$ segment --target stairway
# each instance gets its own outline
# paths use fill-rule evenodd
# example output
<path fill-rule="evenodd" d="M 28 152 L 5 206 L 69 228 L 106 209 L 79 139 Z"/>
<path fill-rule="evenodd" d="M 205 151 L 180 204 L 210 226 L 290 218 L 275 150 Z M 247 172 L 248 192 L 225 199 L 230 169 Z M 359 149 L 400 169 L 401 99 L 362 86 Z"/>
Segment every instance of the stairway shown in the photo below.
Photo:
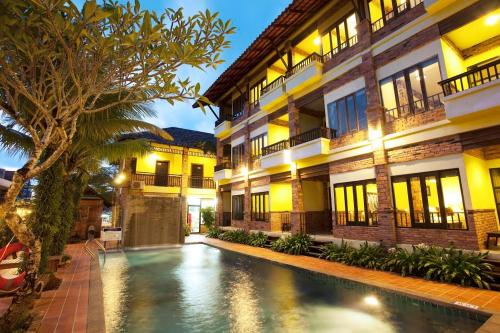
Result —
<path fill-rule="evenodd" d="M 496 257 L 489 257 L 487 258 L 482 261 L 490 264 L 493 265 L 493 270 L 490 274 L 494 279 L 495 281 L 490 283 L 490 287 L 491 289 L 496 291 L 500 291 L 500 257 L 499 259 L 497 255 Z"/>

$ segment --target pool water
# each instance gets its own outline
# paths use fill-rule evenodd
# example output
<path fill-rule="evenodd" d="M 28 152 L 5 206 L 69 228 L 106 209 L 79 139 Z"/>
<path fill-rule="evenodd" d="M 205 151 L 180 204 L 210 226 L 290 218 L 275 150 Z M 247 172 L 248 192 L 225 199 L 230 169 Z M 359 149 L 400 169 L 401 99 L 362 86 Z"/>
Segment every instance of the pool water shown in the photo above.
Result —
<path fill-rule="evenodd" d="M 378 332 L 474 332 L 488 318 L 474 313 L 433 305 L 364 285 L 284 266 L 200 244 L 171 249 L 127 252 L 108 254 L 105 265 L 101 260 L 105 315 L 107 332 L 248 332 Z"/>

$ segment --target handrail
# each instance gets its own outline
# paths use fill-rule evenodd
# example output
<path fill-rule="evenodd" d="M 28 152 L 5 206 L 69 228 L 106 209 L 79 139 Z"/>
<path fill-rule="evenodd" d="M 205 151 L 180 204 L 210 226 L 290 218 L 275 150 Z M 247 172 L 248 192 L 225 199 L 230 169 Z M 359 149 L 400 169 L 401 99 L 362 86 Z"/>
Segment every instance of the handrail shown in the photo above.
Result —
<path fill-rule="evenodd" d="M 291 68 L 286 74 L 286 78 L 290 77 L 299 72 L 299 71 L 315 61 L 322 63 L 323 63 L 323 57 L 317 53 L 315 52 L 314 52 L 298 63 Z"/>
<path fill-rule="evenodd" d="M 316 128 L 297 135 L 290 138 L 290 148 L 301 144 L 307 142 L 317 139 L 322 138 L 331 139 L 336 138 L 336 130 L 324 127 L 319 127 L 321 128 Z"/>
<path fill-rule="evenodd" d="M 89 239 L 85 242 L 84 247 L 85 252 L 91 257 L 91 261 L 96 260 L 97 257 L 95 253 L 93 251 L 92 252 L 88 246 L 89 242 L 94 242 L 99 248 L 101 250 L 104 252 L 104 257 L 103 264 L 105 264 L 106 260 L 106 256 L 107 252 L 106 249 L 101 242 L 94 238 L 95 239 Z"/>
<path fill-rule="evenodd" d="M 208 177 L 194 176 L 190 176 L 189 179 L 189 187 L 192 188 L 213 189 L 217 188 L 216 187 L 213 178 Z"/>
<path fill-rule="evenodd" d="M 262 148 L 262 156 L 264 156 L 277 152 L 285 150 L 289 148 L 289 141 L 290 140 L 286 139 L 267 146 Z"/>
<path fill-rule="evenodd" d="M 232 163 L 230 161 L 226 161 L 219 164 L 215 165 L 214 170 L 216 172 L 226 169 L 232 169 Z"/>
<path fill-rule="evenodd" d="M 439 83 L 443 90 L 444 96 L 448 96 L 483 84 L 489 82 L 499 79 L 500 75 L 500 59 L 495 61 L 484 65 L 479 66 L 468 71 L 444 80 Z"/>
<path fill-rule="evenodd" d="M 402 15 L 411 9 L 422 3 L 425 0 L 407 0 L 407 1 L 397 6 L 395 10 L 394 9 L 384 14 L 385 17 L 381 17 L 381 18 L 371 23 L 372 32 L 376 32 L 385 26 L 385 23 L 389 21 L 398 16 Z"/>
<path fill-rule="evenodd" d="M 265 94 L 266 93 L 280 85 L 284 82 L 285 77 L 281 75 L 282 76 L 280 76 L 271 82 L 261 89 L 261 95 Z"/>
<path fill-rule="evenodd" d="M 426 100 L 422 99 L 414 101 L 412 105 L 408 104 L 403 105 L 392 109 L 385 109 L 385 118 L 387 122 L 391 122 L 395 119 L 422 112 L 426 111 L 430 111 L 438 108 L 443 106 L 443 100 L 442 102 L 443 93 L 439 93 L 428 97 Z"/>
<path fill-rule="evenodd" d="M 329 52 L 323 55 L 323 61 L 326 62 L 330 60 L 341 51 L 345 50 L 353 46 L 358 43 L 358 35 L 356 34 L 348 39 L 347 41 L 339 45 L 334 48 Z"/>
<path fill-rule="evenodd" d="M 180 187 L 182 184 L 182 175 L 177 175 L 171 174 L 165 175 L 164 179 L 160 179 L 158 183 L 156 178 L 156 174 L 152 173 L 132 173 L 132 181 L 144 181 L 145 185 L 151 186 L 172 187 Z"/>
<path fill-rule="evenodd" d="M 227 114 L 225 115 L 221 115 L 220 114 L 219 119 L 216 120 L 215 125 L 216 127 L 222 124 L 223 122 L 228 121 L 232 121 L 232 115 Z"/>

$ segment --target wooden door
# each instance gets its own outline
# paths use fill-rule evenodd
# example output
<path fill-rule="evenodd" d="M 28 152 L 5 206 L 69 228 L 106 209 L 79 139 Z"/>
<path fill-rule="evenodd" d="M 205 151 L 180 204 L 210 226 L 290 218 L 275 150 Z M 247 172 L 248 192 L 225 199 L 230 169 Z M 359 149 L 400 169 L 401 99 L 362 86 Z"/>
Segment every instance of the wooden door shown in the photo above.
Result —
<path fill-rule="evenodd" d="M 191 167 L 191 187 L 194 188 L 203 188 L 203 165 L 199 164 L 192 164 Z"/>
<path fill-rule="evenodd" d="M 155 176 L 155 186 L 168 186 L 168 184 L 169 162 L 163 161 L 157 161 L 156 163 Z"/>

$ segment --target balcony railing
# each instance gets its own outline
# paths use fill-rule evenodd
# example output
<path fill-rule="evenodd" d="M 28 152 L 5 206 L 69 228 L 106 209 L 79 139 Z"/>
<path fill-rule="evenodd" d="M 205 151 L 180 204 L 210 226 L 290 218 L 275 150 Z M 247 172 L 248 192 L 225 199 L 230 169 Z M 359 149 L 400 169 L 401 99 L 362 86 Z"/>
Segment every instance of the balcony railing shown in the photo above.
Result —
<path fill-rule="evenodd" d="M 215 189 L 216 187 L 213 178 L 204 177 L 190 176 L 189 179 L 189 186 L 190 188 L 211 189 Z"/>
<path fill-rule="evenodd" d="M 336 219 L 336 224 L 338 225 L 371 226 L 377 226 L 378 222 L 378 212 L 368 212 L 368 221 L 366 221 L 366 216 L 365 212 L 360 212 L 356 213 L 352 211 L 347 212 L 343 211 L 338 211 L 335 213 Z M 355 221 L 357 217 L 358 221 Z"/>
<path fill-rule="evenodd" d="M 354 35 L 345 42 L 334 48 L 329 52 L 323 55 L 323 61 L 326 62 L 332 59 L 339 53 L 344 50 L 349 48 L 358 43 L 358 36 Z"/>
<path fill-rule="evenodd" d="M 296 212 L 291 214 L 299 214 L 299 225 L 301 233 L 312 234 L 330 234 L 332 229 L 332 218 L 331 211 L 327 210 L 323 211 L 302 212 L 300 213 Z"/>
<path fill-rule="evenodd" d="M 398 16 L 402 15 L 410 9 L 415 7 L 424 1 L 422 0 L 407 0 L 407 1 L 397 6 L 396 10 L 393 10 L 385 13 L 385 18 L 383 17 L 372 23 L 371 28 L 372 26 L 372 32 L 375 32 L 381 29 L 385 24 L 387 22 Z"/>
<path fill-rule="evenodd" d="M 284 212 L 271 212 L 270 215 L 270 219 L 272 224 L 276 223 L 280 226 L 280 230 L 283 232 L 287 232 L 291 231 L 291 213 L 287 211 L 282 211 Z"/>
<path fill-rule="evenodd" d="M 289 147 L 289 140 L 283 140 L 262 148 L 262 156 L 270 155 L 270 154 L 288 149 Z"/>
<path fill-rule="evenodd" d="M 478 67 L 470 70 L 466 72 L 442 81 L 438 83 L 442 86 L 444 96 L 448 96 L 474 87 L 479 86 L 492 81 L 499 79 L 500 75 L 500 59 L 495 61 Z"/>
<path fill-rule="evenodd" d="M 218 164 L 214 167 L 214 171 L 217 172 L 226 169 L 232 169 L 232 163 L 230 161 L 226 161 L 219 164 Z"/>
<path fill-rule="evenodd" d="M 138 173 L 136 174 L 132 174 L 132 181 L 143 181 L 146 185 L 150 186 L 171 187 L 178 187 L 182 186 L 182 175 L 160 175 L 145 173 Z"/>
<path fill-rule="evenodd" d="M 263 87 L 261 91 L 261 95 L 263 95 L 281 85 L 284 83 L 285 78 L 284 76 L 280 76 L 268 84 L 264 87 Z"/>
<path fill-rule="evenodd" d="M 256 221 L 269 222 L 270 218 L 270 213 L 258 212 L 253 212 L 252 211 L 251 216 L 252 221 Z"/>
<path fill-rule="evenodd" d="M 233 119 L 232 115 L 231 115 L 225 114 L 227 115 L 221 115 L 217 121 L 216 119 L 215 125 L 216 127 L 223 123 L 225 121 L 231 121 Z"/>
<path fill-rule="evenodd" d="M 398 118 L 403 118 L 410 115 L 426 111 L 430 111 L 439 108 L 443 106 L 443 96 L 442 92 L 434 95 L 430 96 L 426 99 L 422 99 L 415 101 L 412 105 L 408 104 L 404 105 L 391 109 L 385 109 L 385 118 L 388 123 Z"/>
<path fill-rule="evenodd" d="M 285 74 L 287 78 L 292 76 L 299 72 L 304 68 L 308 66 L 312 63 L 314 62 L 318 62 L 323 63 L 323 57 L 317 53 L 313 53 L 292 67 L 292 69 Z"/>
<path fill-rule="evenodd" d="M 311 141 L 321 138 L 332 139 L 336 137 L 336 133 L 334 129 L 322 127 L 313 129 L 292 137 L 290 139 L 290 147 L 292 147 Z"/>

